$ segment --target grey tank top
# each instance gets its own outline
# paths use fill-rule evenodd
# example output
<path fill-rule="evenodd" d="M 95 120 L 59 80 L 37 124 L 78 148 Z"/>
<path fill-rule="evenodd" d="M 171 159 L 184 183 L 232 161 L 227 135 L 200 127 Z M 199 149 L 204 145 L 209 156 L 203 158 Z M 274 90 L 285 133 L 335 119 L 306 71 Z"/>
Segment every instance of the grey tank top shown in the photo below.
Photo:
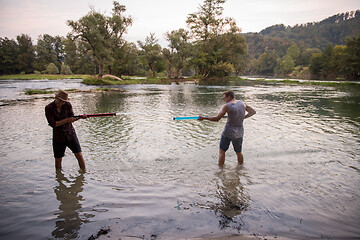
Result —
<path fill-rule="evenodd" d="M 224 136 L 231 139 L 236 139 L 242 137 L 244 133 L 243 122 L 245 115 L 245 106 L 243 102 L 244 101 L 238 100 L 238 102 L 234 103 L 227 103 L 229 109 L 228 114 L 227 122 L 224 129 L 223 133 L 223 137 Z"/>

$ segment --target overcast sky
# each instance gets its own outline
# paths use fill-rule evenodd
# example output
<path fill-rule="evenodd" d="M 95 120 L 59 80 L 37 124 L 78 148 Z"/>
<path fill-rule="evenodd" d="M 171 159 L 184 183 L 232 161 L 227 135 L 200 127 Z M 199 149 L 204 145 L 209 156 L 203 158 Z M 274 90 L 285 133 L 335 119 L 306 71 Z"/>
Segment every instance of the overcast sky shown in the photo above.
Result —
<path fill-rule="evenodd" d="M 88 13 L 91 5 L 98 11 L 108 15 L 112 12 L 113 0 L 62 0 L 58 1 L 52 0 L 0 0 L 0 37 L 13 39 L 20 34 L 29 34 L 34 42 L 42 34 L 66 36 L 70 29 L 66 24 L 66 20 L 77 20 Z M 275 24 L 295 25 L 310 22 L 319 21 L 336 14 L 360 9 L 360 0 L 227 0 L 224 6 L 223 17 L 233 17 L 243 32 L 258 32 L 265 28 Z M 125 35 L 125 39 L 132 42 L 143 41 L 150 33 L 154 33 L 164 48 L 167 44 L 163 37 L 166 32 L 187 27 L 185 22 L 188 14 L 196 12 L 204 0 L 119 0 L 118 2 L 127 8 L 126 14 L 132 16 L 134 20 L 133 24 Z"/>

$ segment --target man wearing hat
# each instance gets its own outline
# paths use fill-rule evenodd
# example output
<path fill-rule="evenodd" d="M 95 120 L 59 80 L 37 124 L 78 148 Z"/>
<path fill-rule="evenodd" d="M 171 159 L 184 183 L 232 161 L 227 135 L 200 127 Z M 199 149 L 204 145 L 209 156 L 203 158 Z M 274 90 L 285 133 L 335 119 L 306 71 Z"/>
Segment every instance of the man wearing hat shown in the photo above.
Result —
<path fill-rule="evenodd" d="M 75 130 L 72 124 L 73 122 L 78 120 L 81 118 L 86 118 L 86 114 L 80 117 L 74 117 L 74 115 L 71 103 L 69 101 L 67 92 L 60 90 L 55 94 L 55 99 L 52 103 L 48 104 L 45 108 L 45 113 L 47 120 L 49 124 L 53 129 L 53 149 L 55 160 L 55 169 L 61 169 L 62 158 L 64 155 L 66 147 L 69 147 L 74 154 L 78 161 L 79 167 L 83 170 L 85 170 L 85 162 L 82 155 L 81 150 L 80 144 L 77 137 Z"/>

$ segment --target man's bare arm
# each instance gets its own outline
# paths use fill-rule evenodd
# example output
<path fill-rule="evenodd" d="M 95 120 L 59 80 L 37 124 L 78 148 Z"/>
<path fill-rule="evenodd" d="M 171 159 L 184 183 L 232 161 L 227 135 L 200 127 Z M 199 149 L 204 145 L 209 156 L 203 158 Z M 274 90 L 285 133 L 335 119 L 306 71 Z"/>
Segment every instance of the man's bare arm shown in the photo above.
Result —
<path fill-rule="evenodd" d="M 245 119 L 250 117 L 254 115 L 255 113 L 256 115 L 256 111 L 251 107 L 245 104 L 245 110 L 247 113 L 244 118 L 245 118 Z"/>
<path fill-rule="evenodd" d="M 216 122 L 220 120 L 228 111 L 228 107 L 227 104 L 225 104 L 220 111 L 217 116 L 209 117 L 207 117 L 199 116 L 199 119 L 197 119 L 201 121 L 204 120 L 214 121 Z"/>

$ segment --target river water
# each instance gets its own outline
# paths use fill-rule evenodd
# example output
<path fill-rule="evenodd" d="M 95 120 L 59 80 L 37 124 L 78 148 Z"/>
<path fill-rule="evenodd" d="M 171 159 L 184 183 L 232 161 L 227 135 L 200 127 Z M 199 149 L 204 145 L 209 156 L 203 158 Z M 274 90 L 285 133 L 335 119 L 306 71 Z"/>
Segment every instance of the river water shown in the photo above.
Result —
<path fill-rule="evenodd" d="M 80 80 L 34 81 L 7 81 L 0 81 L 0 211 L 0 239 L 87 239 L 106 227 L 111 229 L 109 235 L 117 238 L 170 239 L 217 236 L 236 234 L 302 239 L 313 238 L 337 239 L 360 238 L 360 86 L 332 87 L 249 82 L 230 82 L 221 86 L 186 84 L 117 86 L 121 91 L 100 93 L 88 92 L 70 93 L 75 114 L 111 112 L 125 113 L 115 117 L 91 118 L 74 123 L 82 148 L 87 167 L 86 173 L 79 172 L 77 162 L 68 149 L 63 160 L 63 171 L 55 172 L 52 151 L 52 130 L 47 124 L 44 114 L 44 107 L 52 101 L 52 95 L 24 96 L 24 89 L 85 89 L 95 88 L 81 84 Z M 243 148 L 244 164 L 239 166 L 231 146 L 227 153 L 224 169 L 217 166 L 219 139 L 226 120 L 215 123 L 207 121 L 201 122 L 195 120 L 173 121 L 174 116 L 215 115 L 223 105 L 222 92 L 232 88 L 238 98 L 242 99 L 258 113 L 245 121 L 245 134 Z"/>

